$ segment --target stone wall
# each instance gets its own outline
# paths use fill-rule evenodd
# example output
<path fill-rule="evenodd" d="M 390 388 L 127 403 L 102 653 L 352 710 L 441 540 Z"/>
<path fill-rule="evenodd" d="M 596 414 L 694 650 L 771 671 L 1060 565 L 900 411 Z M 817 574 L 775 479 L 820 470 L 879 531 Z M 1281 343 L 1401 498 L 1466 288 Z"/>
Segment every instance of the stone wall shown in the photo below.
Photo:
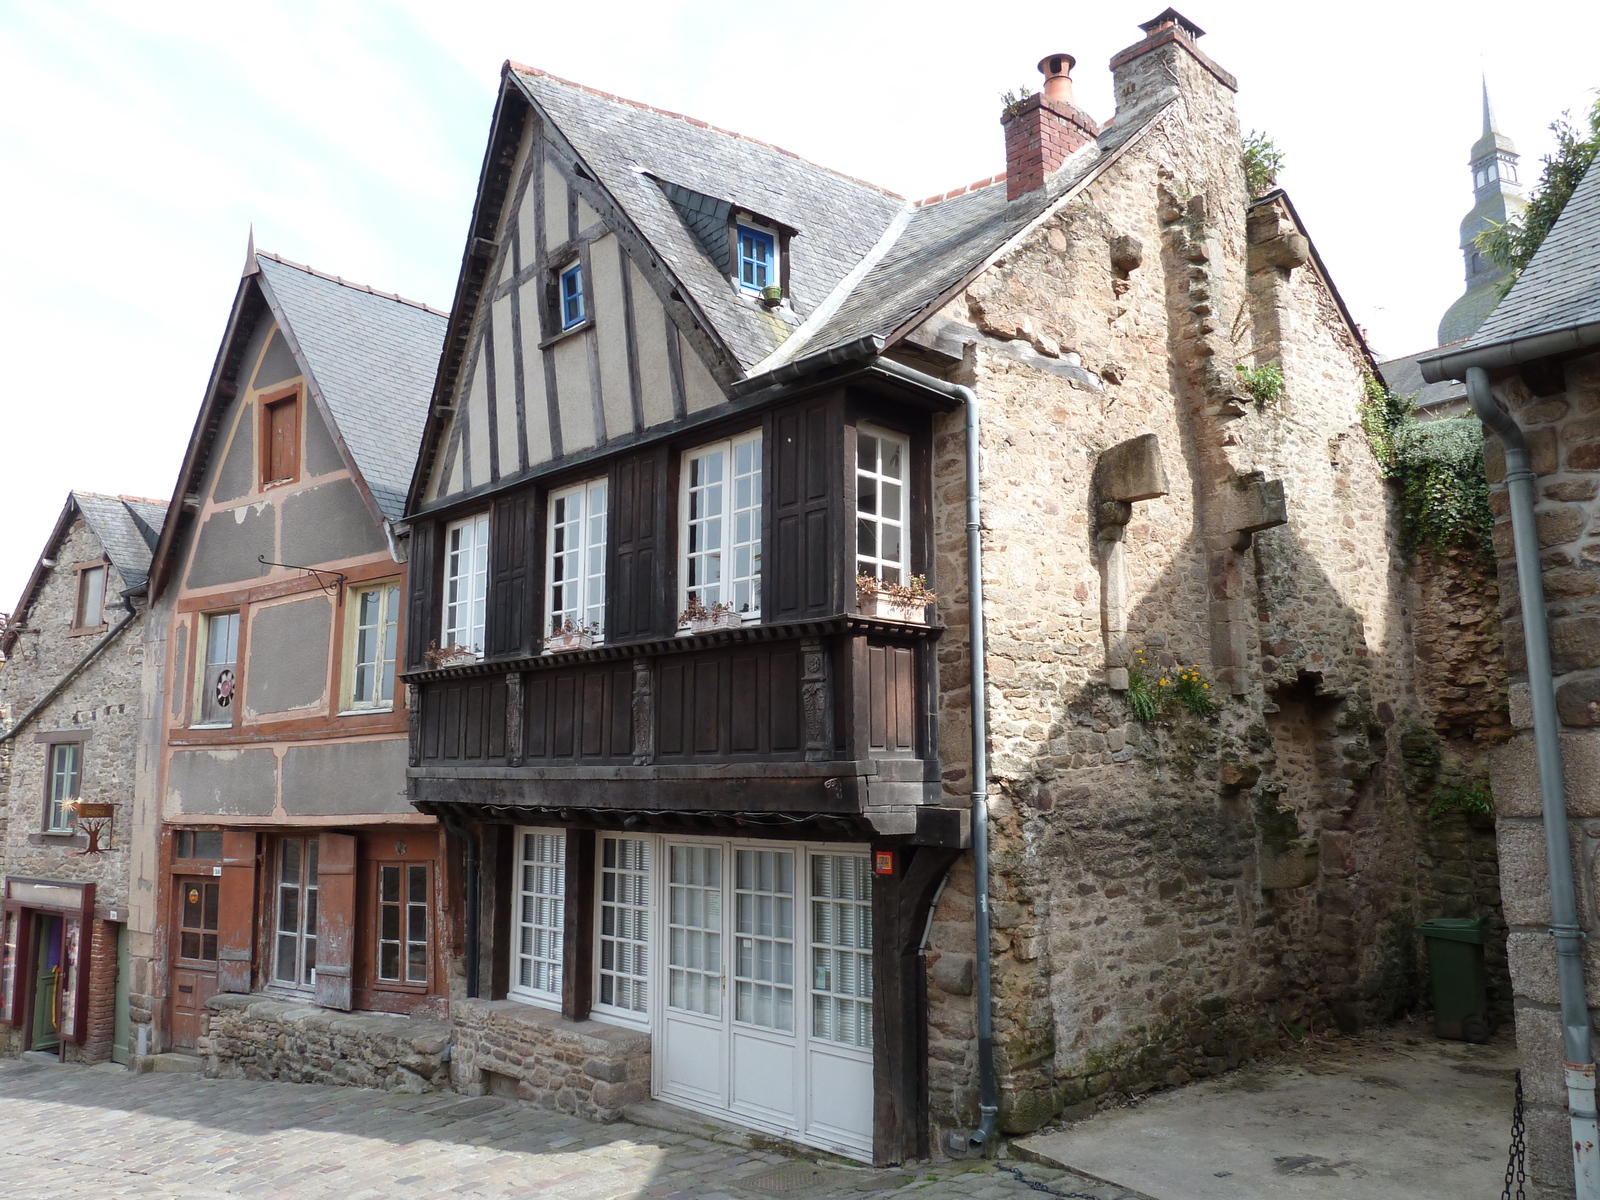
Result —
<path fill-rule="evenodd" d="M 1404 718 L 1421 722 L 1404 558 L 1385 486 L 1359 424 L 1367 359 L 1285 201 L 1247 201 L 1231 94 L 1208 66 L 1171 42 L 1118 72 L 1175 83 L 1184 98 L 1097 180 L 1068 201 L 940 311 L 939 341 L 966 346 L 957 380 L 975 388 L 983 406 L 985 582 L 991 742 L 995 1020 L 1004 1131 L 1028 1131 L 1064 1110 L 1215 1074 L 1308 1029 L 1355 1028 L 1414 1007 L 1422 984 L 1413 924 L 1434 899 L 1429 874 L 1419 864 L 1426 832 L 1405 791 L 1399 740 Z M 929 939 L 930 1071 L 935 1123 L 968 1126 L 977 1119 L 972 997 L 972 878 L 965 862 L 950 876 Z M 934 434 L 936 570 L 942 620 L 940 736 L 948 803 L 969 791 L 961 415 L 941 417 Z M 1198 667 L 1218 710 L 1209 716 L 1178 708 L 1138 721 L 1124 699 L 1125 668 L 1108 636 L 1106 522 L 1119 523 L 1127 639 L 1150 679 Z M 1096 492 L 1095 465 L 1108 449 L 1150 433 L 1160 442 L 1167 492 L 1116 507 Z M 1285 391 L 1264 401 L 1244 393 L 1234 367 L 1279 366 Z"/>
<path fill-rule="evenodd" d="M 1529 376 L 1546 394 L 1537 396 L 1518 370 L 1503 371 L 1491 380 L 1496 396 L 1525 429 L 1536 476 L 1536 509 L 1556 684 L 1580 923 L 1589 940 L 1584 952 L 1592 1019 L 1600 992 L 1600 974 L 1592 949 L 1600 930 L 1600 498 L 1600 354 L 1589 354 Z M 1504 652 L 1511 675 L 1510 714 L 1515 736 L 1490 752 L 1490 775 L 1495 799 L 1508 957 L 1526 1096 L 1530 1174 L 1542 1184 L 1570 1191 L 1572 1183 L 1563 1058 L 1543 823 L 1525 674 L 1526 668 L 1502 455 L 1498 439 L 1489 437 L 1485 448 L 1496 530 Z"/>
<path fill-rule="evenodd" d="M 471 1095 L 508 1094 L 552 1109 L 602 1121 L 617 1120 L 625 1106 L 650 1098 L 650 1035 L 595 1021 L 572 1022 L 558 1013 L 513 1001 L 459 1000 L 452 1005 L 456 1042 L 449 1070 L 456 1090 Z"/>
<path fill-rule="evenodd" d="M 215 1078 L 251 1078 L 373 1088 L 412 1093 L 450 1089 L 450 1069 L 446 1052 L 452 1034 L 447 1022 L 365 1012 L 343 1012 L 256 995 L 218 994 L 207 1001 L 208 1018 L 197 1049 L 206 1062 L 206 1075 Z"/>

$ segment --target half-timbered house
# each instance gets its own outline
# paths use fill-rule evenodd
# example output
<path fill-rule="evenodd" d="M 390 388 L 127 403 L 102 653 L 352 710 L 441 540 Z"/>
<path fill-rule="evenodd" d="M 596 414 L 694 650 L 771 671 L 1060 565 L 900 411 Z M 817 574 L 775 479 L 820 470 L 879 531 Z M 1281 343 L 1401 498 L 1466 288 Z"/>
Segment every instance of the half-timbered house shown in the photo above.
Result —
<path fill-rule="evenodd" d="M 52 1053 L 66 1062 L 130 1061 L 129 877 L 149 564 L 166 508 L 162 502 L 74 491 L 68 498 L 14 610 L 0 625 L 0 990 L 0 1051 Z"/>
<path fill-rule="evenodd" d="M 445 325 L 443 313 L 255 250 L 252 245 L 151 568 L 151 587 L 161 618 L 149 651 L 161 666 L 151 789 L 159 810 L 159 845 L 145 872 L 156 900 L 143 1007 L 154 1030 L 149 1048 L 210 1056 L 212 1069 L 304 1078 L 342 1079 L 278 1028 L 296 1005 L 420 1016 L 443 1015 L 447 990 L 437 821 L 414 811 L 405 800 L 406 709 L 396 678 L 406 568 L 394 534 Z"/>
<path fill-rule="evenodd" d="M 411 546 L 405 678 L 413 688 L 409 797 L 462 843 L 465 995 L 453 1003 L 455 1084 L 607 1116 L 649 1097 L 860 1158 L 889 1163 L 929 1153 L 934 1128 L 1026 1131 L 1070 1104 L 1217 1072 L 1276 1040 L 1284 1021 L 1358 1023 L 1406 1001 L 1382 980 L 1409 977 L 1390 927 L 1415 881 L 1410 810 L 1395 804 L 1386 738 L 1416 703 L 1395 538 L 1357 413 L 1371 359 L 1285 195 L 1246 193 L 1231 76 L 1196 47 L 1202 31 L 1169 9 L 1112 60 L 1117 110 L 1102 124 L 1072 103 L 1070 54 L 1043 58 L 1044 91 L 1005 106 L 1005 173 L 915 204 L 743 136 L 509 63 L 505 67 L 407 514 Z"/>

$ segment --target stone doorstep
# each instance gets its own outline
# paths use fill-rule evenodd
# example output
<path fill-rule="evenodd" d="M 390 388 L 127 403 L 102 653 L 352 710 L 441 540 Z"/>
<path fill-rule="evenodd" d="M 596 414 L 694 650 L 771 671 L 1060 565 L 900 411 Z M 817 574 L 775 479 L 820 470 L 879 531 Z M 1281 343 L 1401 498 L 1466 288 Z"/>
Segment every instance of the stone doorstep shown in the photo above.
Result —
<path fill-rule="evenodd" d="M 1066 1172 L 1073 1176 L 1093 1181 L 1098 1184 L 1121 1189 L 1118 1200 L 1156 1200 L 1147 1194 L 1130 1189 L 1116 1181 L 1086 1171 L 1080 1166 L 1071 1165 L 1027 1143 L 1028 1138 L 1012 1138 L 1006 1143 L 1008 1155 L 1021 1161 Z"/>
<path fill-rule="evenodd" d="M 176 1052 L 166 1052 L 141 1057 L 135 1056 L 133 1062 L 133 1069 L 138 1073 L 188 1073 L 199 1074 L 204 1072 L 206 1063 L 205 1059 L 198 1056 Z"/>
<path fill-rule="evenodd" d="M 635 1125 L 702 1139 L 749 1150 L 762 1150 L 808 1159 L 831 1166 L 862 1170 L 869 1169 L 860 1162 L 779 1136 L 749 1129 L 659 1100 L 649 1100 L 625 1106 L 621 1111 L 623 1119 Z"/>

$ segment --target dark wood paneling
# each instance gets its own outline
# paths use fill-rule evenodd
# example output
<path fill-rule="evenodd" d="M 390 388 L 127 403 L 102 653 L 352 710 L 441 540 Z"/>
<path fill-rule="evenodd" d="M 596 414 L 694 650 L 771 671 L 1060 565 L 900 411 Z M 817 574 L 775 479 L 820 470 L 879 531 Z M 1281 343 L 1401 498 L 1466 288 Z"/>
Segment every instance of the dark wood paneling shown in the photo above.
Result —
<path fill-rule="evenodd" d="M 836 606 L 839 553 L 835 553 L 840 500 L 837 486 L 842 449 L 838 404 L 826 397 L 774 412 L 769 422 L 765 498 L 768 552 L 763 565 L 763 613 L 767 620 L 806 619 L 829 615 Z"/>
<path fill-rule="evenodd" d="M 562 1001 L 562 1014 L 570 1020 L 581 1021 L 588 1017 L 592 1002 L 596 875 L 596 836 L 594 830 L 568 829 L 566 833 Z"/>
<path fill-rule="evenodd" d="M 671 631 L 671 539 L 667 526 L 668 459 L 665 446 L 647 453 L 623 458 L 613 462 L 610 475 L 609 563 L 606 632 L 608 642 L 634 640 Z"/>
<path fill-rule="evenodd" d="M 438 528 L 436 522 L 420 521 L 413 527 L 410 538 L 408 577 L 410 590 L 405 631 L 405 663 L 409 670 L 423 669 L 430 639 L 437 638 L 436 600 L 438 584 L 437 554 Z"/>
<path fill-rule="evenodd" d="M 798 642 L 725 648 L 661 662 L 656 687 L 657 735 L 655 761 L 662 763 L 701 761 L 802 760 L 805 743 L 801 719 L 801 662 Z"/>
<path fill-rule="evenodd" d="M 525 708 L 524 763 L 534 766 L 565 762 L 604 763 L 633 763 L 632 713 L 634 682 L 633 665 L 627 661 L 592 664 L 567 670 L 530 672 L 525 677 Z"/>
<path fill-rule="evenodd" d="M 874 639 L 856 638 L 852 652 L 853 672 L 852 714 L 857 756 L 883 758 L 915 757 L 918 752 L 918 652 L 915 646 L 886 643 Z"/>
<path fill-rule="evenodd" d="M 503 676 L 440 681 L 421 688 L 422 726 L 422 758 L 424 762 L 499 759 L 505 756 L 505 718 L 507 690 Z"/>
<path fill-rule="evenodd" d="M 529 492 L 505 496 L 494 504 L 491 515 L 488 604 L 486 638 L 487 653 L 492 656 L 528 654 L 537 635 L 534 629 L 533 574 L 531 568 L 534 501 Z"/>

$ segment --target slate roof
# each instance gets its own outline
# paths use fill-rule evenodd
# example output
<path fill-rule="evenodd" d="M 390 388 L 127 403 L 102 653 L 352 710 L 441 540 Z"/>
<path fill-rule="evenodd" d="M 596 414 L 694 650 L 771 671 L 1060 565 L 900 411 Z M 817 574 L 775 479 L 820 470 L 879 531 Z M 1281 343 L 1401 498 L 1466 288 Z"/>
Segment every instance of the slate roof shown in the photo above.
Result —
<path fill-rule="evenodd" d="M 1438 405 L 1466 398 L 1465 384 L 1454 379 L 1428 384 L 1422 377 L 1419 360 L 1449 351 L 1449 347 L 1438 347 L 1407 356 L 1399 357 L 1377 364 L 1377 369 L 1385 385 L 1394 393 L 1401 396 L 1414 395 L 1418 409 L 1428 409 Z"/>
<path fill-rule="evenodd" d="M 380 510 L 391 521 L 401 517 L 428 410 L 447 323 L 446 313 L 309 269 L 263 252 L 255 254 L 269 296 L 288 326 L 310 375 L 310 385 L 322 398 L 343 441 Z"/>
<path fill-rule="evenodd" d="M 717 199 L 791 227 L 790 300 L 802 318 L 814 310 L 874 246 L 906 203 L 901 197 L 818 166 L 781 149 L 680 116 L 589 89 L 527 67 L 515 66 L 511 72 L 669 264 L 725 345 L 746 371 L 781 344 L 772 316 L 738 297 L 655 179 Z"/>
<path fill-rule="evenodd" d="M 123 580 L 125 588 L 132 589 L 146 584 L 153 553 L 168 506 L 165 502 L 73 491 L 72 498 Z"/>
<path fill-rule="evenodd" d="M 1573 192 L 1557 221 L 1513 287 L 1461 350 L 1472 350 L 1489 344 L 1556 331 L 1573 325 L 1600 321 L 1600 171 L 1592 165 Z"/>

